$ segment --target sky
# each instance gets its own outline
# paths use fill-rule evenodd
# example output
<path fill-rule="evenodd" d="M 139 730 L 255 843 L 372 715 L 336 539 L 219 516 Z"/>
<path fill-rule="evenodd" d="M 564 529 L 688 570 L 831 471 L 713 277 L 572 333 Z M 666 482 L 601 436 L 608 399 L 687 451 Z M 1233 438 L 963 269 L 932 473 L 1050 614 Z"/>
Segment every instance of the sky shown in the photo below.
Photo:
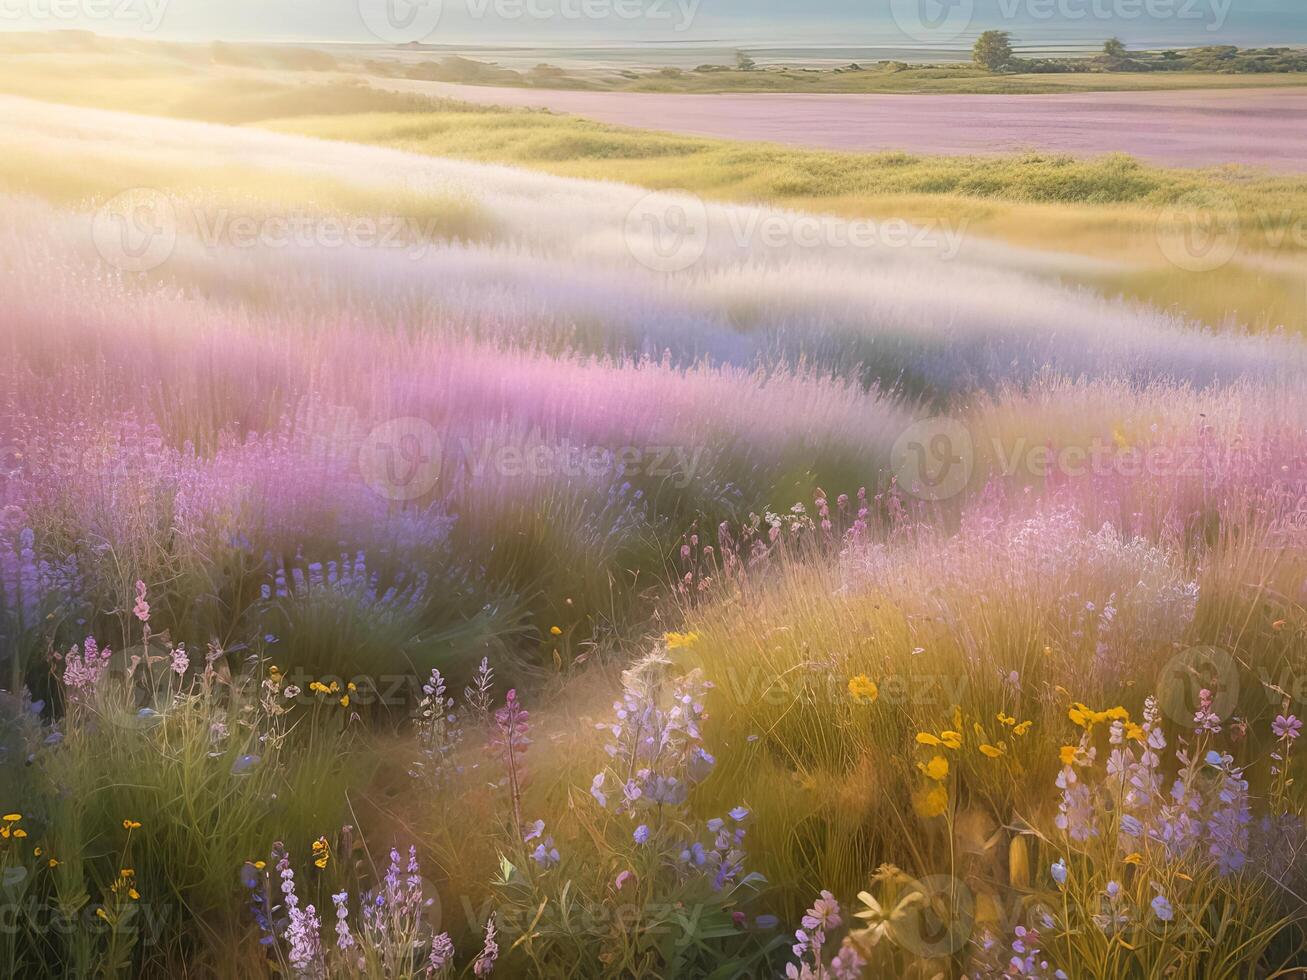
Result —
<path fill-rule="evenodd" d="M 0 30 L 83 28 L 106 34 L 125 34 L 187 40 L 289 40 L 459 44 L 534 43 L 543 47 L 566 44 L 696 43 L 774 45 L 826 44 L 936 48 L 967 47 L 981 29 L 1001 28 L 1028 44 L 1096 44 L 1113 35 L 1137 46 L 1307 44 L 1307 0 L 0 0 Z"/>

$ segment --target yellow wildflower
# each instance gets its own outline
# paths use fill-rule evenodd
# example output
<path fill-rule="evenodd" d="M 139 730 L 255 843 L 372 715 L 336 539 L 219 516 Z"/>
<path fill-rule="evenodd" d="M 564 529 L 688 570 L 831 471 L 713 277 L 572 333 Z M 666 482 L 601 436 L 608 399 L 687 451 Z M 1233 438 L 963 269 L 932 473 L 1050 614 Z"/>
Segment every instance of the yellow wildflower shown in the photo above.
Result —
<path fill-rule="evenodd" d="M 52 857 L 48 859 L 48 868 L 54 868 L 59 865 L 60 862 L 56 859 Z"/>
<path fill-rule="evenodd" d="M 124 829 L 131 830 L 138 829 L 142 826 L 140 822 L 129 819 L 125 819 L 121 822 Z"/>
<path fill-rule="evenodd" d="M 669 649 L 679 649 L 688 648 L 694 645 L 700 638 L 698 632 L 671 632 L 665 633 L 663 639 Z"/>
<path fill-rule="evenodd" d="M 563 632 L 561 628 L 555 625 L 550 627 L 550 634 L 554 636 L 560 636 Z"/>
<path fill-rule="evenodd" d="M 996 719 L 1002 724 L 1009 727 L 1013 726 L 1017 723 L 1017 719 L 1013 716 L 1008 715 L 1001 711 L 996 714 Z"/>
<path fill-rule="evenodd" d="M 876 701 L 879 693 L 877 684 L 864 674 L 851 677 L 848 682 L 847 689 L 854 702 L 871 704 Z"/>
<path fill-rule="evenodd" d="M 11 835 L 11 831 L 9 825 L 0 826 L 0 839 L 9 839 Z"/>
<path fill-rule="evenodd" d="M 26 831 L 20 828 L 16 828 L 13 832 L 13 836 L 17 839 L 22 839 L 27 837 L 28 835 Z"/>
<path fill-rule="evenodd" d="M 1006 744 L 1001 742 L 999 746 L 995 746 L 991 744 L 986 743 L 980 745 L 979 749 L 983 754 L 992 759 L 998 758 L 1006 752 Z"/>
<path fill-rule="evenodd" d="M 1030 720 L 1019 722 L 1013 729 L 1013 734 L 1017 736 L 1024 736 L 1029 730 L 1034 722 Z"/>
<path fill-rule="evenodd" d="M 918 768 L 930 779 L 939 782 L 947 778 L 949 771 L 949 762 L 943 755 L 935 754 L 928 763 L 918 763 Z"/>
<path fill-rule="evenodd" d="M 956 731 L 949 730 L 941 733 L 940 738 L 944 746 L 953 750 L 957 750 L 961 748 L 962 742 L 962 737 L 960 733 Z"/>
<path fill-rule="evenodd" d="M 253 867 L 259 870 L 263 870 L 266 866 L 266 862 L 261 860 L 253 861 Z"/>
<path fill-rule="evenodd" d="M 350 698 L 348 694 L 344 694 L 339 700 L 340 705 L 343 707 L 348 707 L 350 703 Z"/>
<path fill-rule="evenodd" d="M 919 816 L 927 819 L 939 816 L 944 813 L 948 806 L 948 794 L 946 789 L 939 785 L 933 785 L 916 792 L 913 799 L 914 809 Z"/>
<path fill-rule="evenodd" d="M 1142 855 L 1138 852 L 1132 852 L 1123 859 L 1123 862 L 1128 865 L 1140 865 L 1142 862 Z"/>
<path fill-rule="evenodd" d="M 916 741 L 920 744 L 933 747 L 938 746 L 942 744 L 942 740 L 935 735 L 927 732 L 919 732 L 916 736 Z"/>
<path fill-rule="evenodd" d="M 1072 766 L 1075 760 L 1078 747 L 1074 745 L 1063 745 L 1060 750 L 1060 760 L 1064 766 Z"/>
<path fill-rule="evenodd" d="M 326 869 L 330 856 L 330 850 L 329 845 L 325 837 L 321 837 L 312 843 L 312 849 L 314 856 L 314 864 L 320 869 Z"/>
<path fill-rule="evenodd" d="M 1 819 L 9 823 L 14 823 L 19 821 L 23 818 L 20 813 L 15 812 L 13 813 L 5 814 Z"/>
<path fill-rule="evenodd" d="M 1125 727 L 1125 734 L 1127 738 L 1135 741 L 1142 742 L 1145 740 L 1145 735 L 1142 727 L 1136 723 L 1128 722 Z"/>

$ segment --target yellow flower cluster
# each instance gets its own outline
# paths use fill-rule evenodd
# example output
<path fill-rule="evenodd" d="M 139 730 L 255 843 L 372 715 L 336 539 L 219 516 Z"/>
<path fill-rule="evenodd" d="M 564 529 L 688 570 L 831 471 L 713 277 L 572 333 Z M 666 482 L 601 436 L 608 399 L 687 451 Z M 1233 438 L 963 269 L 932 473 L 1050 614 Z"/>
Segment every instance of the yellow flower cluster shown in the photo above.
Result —
<path fill-rule="evenodd" d="M 351 693 L 358 691 L 356 685 L 352 682 L 346 683 L 343 694 L 339 681 L 333 679 L 328 685 L 320 681 L 312 681 L 308 686 L 310 691 L 325 696 L 334 696 L 339 695 L 338 700 L 341 707 L 348 707 L 351 700 Z"/>
<path fill-rule="evenodd" d="M 978 721 L 972 724 L 978 741 L 978 749 L 982 754 L 991 759 L 996 759 L 1003 756 L 1008 752 L 1009 746 L 1007 740 L 1001 739 L 991 742 L 984 728 Z M 1033 720 L 1018 721 L 1016 717 L 1000 710 L 995 716 L 1000 725 L 1009 728 L 1014 737 L 1021 737 L 1027 734 L 1033 725 Z"/>
<path fill-rule="evenodd" d="M 118 877 L 110 888 L 114 894 L 126 894 L 129 899 L 137 902 L 141 897 L 134 884 L 135 876 L 135 870 L 129 867 L 121 868 Z"/>
<path fill-rule="evenodd" d="M 0 820 L 4 821 L 0 826 L 0 840 L 10 840 L 8 839 L 21 840 L 28 835 L 26 831 L 18 825 L 23 818 L 22 813 L 6 813 Z"/>
<path fill-rule="evenodd" d="M 879 693 L 878 685 L 864 674 L 851 677 L 848 682 L 847 689 L 850 696 L 855 702 L 869 704 L 873 703 L 878 699 Z"/>
<path fill-rule="evenodd" d="M 943 747 L 953 750 L 959 750 L 962 745 L 962 736 L 958 731 L 946 730 L 937 735 L 925 731 L 917 733 L 916 740 L 918 744 L 931 747 Z"/>
<path fill-rule="evenodd" d="M 313 859 L 313 863 L 320 869 L 325 869 L 329 862 L 331 852 L 328 842 L 325 837 L 320 837 L 312 843 Z"/>
<path fill-rule="evenodd" d="M 942 815 L 948 809 L 949 795 L 946 783 L 951 770 L 949 760 L 942 750 L 959 751 L 963 744 L 963 736 L 959 730 L 949 729 L 937 733 L 922 730 L 915 735 L 917 745 L 934 750 L 927 759 L 917 762 L 917 767 L 926 780 L 913 795 L 913 807 L 918 816 L 928 819 Z M 955 709 L 953 723 L 957 728 L 961 727 L 961 711 Z"/>
<path fill-rule="evenodd" d="M 1069 709 L 1068 716 L 1072 722 L 1081 727 L 1087 729 L 1095 725 L 1117 720 L 1129 722 L 1130 717 L 1129 712 L 1123 707 L 1119 706 L 1102 711 L 1096 711 L 1079 702 L 1074 702 Z"/>
<path fill-rule="evenodd" d="M 699 633 L 691 631 L 689 632 L 668 632 L 664 634 L 663 639 L 668 649 L 687 649 L 693 646 L 700 638 Z"/>

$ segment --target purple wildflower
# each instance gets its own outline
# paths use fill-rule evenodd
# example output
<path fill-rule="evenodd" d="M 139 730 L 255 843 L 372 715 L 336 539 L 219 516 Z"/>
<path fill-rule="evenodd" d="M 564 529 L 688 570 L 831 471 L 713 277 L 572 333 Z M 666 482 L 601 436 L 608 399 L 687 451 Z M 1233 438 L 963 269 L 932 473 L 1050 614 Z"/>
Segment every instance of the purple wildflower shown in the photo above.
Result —
<path fill-rule="evenodd" d="M 443 932 L 433 937 L 427 967 L 427 980 L 442 973 L 452 963 L 455 952 L 454 945 L 448 933 Z"/>
<path fill-rule="evenodd" d="M 476 977 L 487 977 L 493 972 L 499 953 L 499 949 L 496 939 L 495 914 L 491 913 L 486 923 L 484 936 L 483 947 L 473 964 L 473 972 Z"/>
<path fill-rule="evenodd" d="M 1276 738 L 1292 741 L 1299 737 L 1303 727 L 1303 722 L 1294 716 L 1278 715 L 1272 724 L 1272 730 Z"/>

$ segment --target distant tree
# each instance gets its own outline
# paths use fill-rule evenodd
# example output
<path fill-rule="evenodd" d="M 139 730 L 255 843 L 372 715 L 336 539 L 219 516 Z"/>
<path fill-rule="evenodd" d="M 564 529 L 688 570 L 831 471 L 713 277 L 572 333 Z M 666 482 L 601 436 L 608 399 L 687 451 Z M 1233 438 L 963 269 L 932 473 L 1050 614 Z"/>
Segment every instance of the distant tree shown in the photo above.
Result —
<path fill-rule="evenodd" d="M 1106 56 L 1114 58 L 1124 58 L 1127 54 L 1127 50 L 1125 44 L 1118 38 L 1113 37 L 1107 40 L 1103 46 L 1103 52 Z"/>
<path fill-rule="evenodd" d="M 976 64 L 992 72 L 1006 67 L 1012 59 L 1013 53 L 1008 32 L 993 30 L 983 32 L 977 40 L 973 49 L 973 58 Z"/>
<path fill-rule="evenodd" d="M 756 61 L 742 51 L 736 51 L 736 66 L 737 70 L 746 71 L 754 70 L 757 66 Z"/>

